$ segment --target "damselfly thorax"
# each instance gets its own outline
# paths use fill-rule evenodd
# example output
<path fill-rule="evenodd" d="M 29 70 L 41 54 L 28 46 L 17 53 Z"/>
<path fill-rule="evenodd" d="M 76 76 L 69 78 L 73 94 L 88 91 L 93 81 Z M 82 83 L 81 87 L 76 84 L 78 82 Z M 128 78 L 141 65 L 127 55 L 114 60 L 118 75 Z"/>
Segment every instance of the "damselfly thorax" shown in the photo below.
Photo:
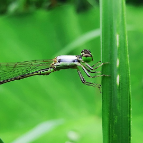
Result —
<path fill-rule="evenodd" d="M 72 69 L 77 68 L 79 61 L 80 63 L 81 57 L 74 55 L 63 55 L 56 57 L 54 60 L 53 66 L 54 66 L 56 70 L 67 69 L 72 68 L 74 68 Z"/>

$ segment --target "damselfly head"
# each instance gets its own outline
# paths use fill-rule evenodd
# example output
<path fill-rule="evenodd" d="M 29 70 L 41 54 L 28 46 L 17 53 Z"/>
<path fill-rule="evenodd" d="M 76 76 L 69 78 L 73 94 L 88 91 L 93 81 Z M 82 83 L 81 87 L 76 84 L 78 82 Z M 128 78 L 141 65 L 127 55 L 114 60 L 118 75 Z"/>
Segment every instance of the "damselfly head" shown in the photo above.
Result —
<path fill-rule="evenodd" d="M 93 61 L 93 59 L 92 55 L 90 51 L 86 49 L 85 49 L 81 51 L 82 60 L 85 62 L 88 62 L 86 63 Z"/>

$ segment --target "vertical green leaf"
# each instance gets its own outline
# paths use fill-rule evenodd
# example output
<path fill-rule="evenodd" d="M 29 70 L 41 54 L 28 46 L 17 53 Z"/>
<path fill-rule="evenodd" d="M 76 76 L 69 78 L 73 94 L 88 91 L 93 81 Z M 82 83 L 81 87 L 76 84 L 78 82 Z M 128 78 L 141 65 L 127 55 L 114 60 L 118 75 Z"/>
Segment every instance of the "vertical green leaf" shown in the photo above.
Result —
<path fill-rule="evenodd" d="M 108 66 L 107 64 L 103 66 L 102 73 L 105 74 L 110 75 L 110 77 L 103 77 L 102 80 L 102 95 L 103 93 L 102 102 L 102 115 L 103 137 L 103 143 L 130 143 L 131 141 L 131 123 L 130 119 L 131 113 L 131 107 L 130 90 L 129 67 L 129 62 L 127 42 L 126 26 L 125 17 L 125 1 L 123 0 L 102 0 L 100 1 L 101 23 L 101 28 L 102 32 L 101 36 L 102 54 L 102 62 L 109 62 Z"/>

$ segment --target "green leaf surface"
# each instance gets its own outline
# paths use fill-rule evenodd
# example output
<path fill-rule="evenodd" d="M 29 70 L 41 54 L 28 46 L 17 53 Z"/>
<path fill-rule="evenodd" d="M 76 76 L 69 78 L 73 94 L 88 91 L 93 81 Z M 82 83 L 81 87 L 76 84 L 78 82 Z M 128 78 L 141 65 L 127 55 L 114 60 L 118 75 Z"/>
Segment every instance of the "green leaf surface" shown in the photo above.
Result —
<path fill-rule="evenodd" d="M 18 81 L 9 82 L 0 86 L 0 93 L 1 107 L 0 111 L 2 118 L 0 118 L 0 134 L 5 142 L 11 142 L 15 140 L 19 137 L 25 134 L 39 124 L 49 120 L 61 119 L 74 121 L 86 131 L 86 129 L 91 120 L 87 120 L 86 126 L 76 120 L 83 120 L 89 116 L 94 116 L 100 118 L 101 114 L 101 97 L 98 89 L 83 85 L 76 70 L 68 69 L 70 70 L 63 70 L 55 72 L 47 76 L 35 76 Z M 61 54 L 78 55 L 84 49 L 90 49 L 94 55 L 94 59 L 93 64 L 100 60 L 99 21 L 99 8 L 92 10 L 85 14 L 76 14 L 72 5 L 66 5 L 50 11 L 45 11 L 39 10 L 32 14 L 28 14 L 17 16 L 6 16 L 0 17 L 0 24 L 1 30 L 0 34 L 1 48 L 1 62 L 19 62 L 31 60 L 46 59 L 51 59 Z M 99 132 L 100 136 L 99 143 L 101 139 L 101 126 L 100 121 L 98 130 L 93 128 L 91 132 Z M 39 142 L 43 142 L 49 138 L 48 133 L 44 137 L 42 136 L 37 139 Z M 85 138 L 93 141 L 97 139 L 93 136 L 92 138 L 89 133 Z M 90 79 L 84 74 L 85 80 L 94 82 L 94 79 Z M 54 138 L 54 142 L 58 141 L 62 143 L 63 139 Z M 91 23 L 89 27 L 87 27 L 87 23 L 85 23 L 85 18 Z M 75 43 L 71 49 L 67 46 L 71 43 Z M 100 84 L 100 79 L 97 78 L 95 82 Z M 53 135 L 57 136 L 59 131 L 55 131 Z M 96 42 L 97 49 L 92 48 Z M 95 19 L 91 19 L 95 13 L 96 15 Z M 63 136 L 67 132 L 62 132 Z M 97 99 L 93 93 L 96 93 Z"/>
<path fill-rule="evenodd" d="M 102 112 L 103 122 L 103 142 L 106 143 L 130 143 L 131 139 L 131 126 L 130 122 L 131 118 L 131 110 L 130 103 L 131 105 L 130 96 L 130 90 L 129 67 L 129 62 L 127 42 L 126 26 L 125 17 L 125 4 L 124 0 L 116 0 L 118 1 L 110 0 L 101 0 L 101 22 L 102 34 L 101 38 L 102 48 L 102 62 L 110 62 L 104 66 L 103 67 L 102 72 L 103 74 L 110 75 L 110 77 L 103 77 L 102 84 L 103 88 L 102 90 L 103 94 L 102 99 L 102 108 L 103 114 Z"/>
<path fill-rule="evenodd" d="M 80 136 L 78 142 L 83 143 L 102 143 L 102 133 L 101 118 L 102 106 L 101 95 L 98 89 L 86 86 L 82 84 L 75 70 L 68 69 L 53 73 L 48 76 L 36 76 L 17 81 L 11 82 L 0 86 L 0 99 L 1 103 L 0 114 L 0 136 L 4 142 L 8 143 L 12 142 L 43 122 L 51 120 L 64 119 L 65 123 L 50 131 L 44 134 L 32 142 L 42 143 L 45 142 L 56 143 L 54 142 L 62 143 L 68 141 L 68 135 L 70 131 L 74 131 Z M 75 13 L 75 8 L 71 5 L 66 5 L 64 6 L 60 6 L 50 11 L 38 10 L 32 13 L 14 16 L 8 16 L 6 15 L 0 16 L 0 63 L 5 62 L 18 62 L 27 60 L 50 59 L 60 54 L 80 54 L 81 50 L 85 49 L 89 49 L 93 54 L 94 59 L 93 64 L 100 60 L 100 48 L 99 27 L 100 25 L 99 8 L 95 7 L 89 11 L 79 14 Z M 128 31 L 129 47 L 131 71 L 132 99 L 133 116 L 132 117 L 132 143 L 142 143 L 143 137 L 142 135 L 143 131 L 143 110 L 142 106 L 143 96 L 143 78 L 142 73 L 143 69 L 141 64 L 143 60 L 143 47 L 142 49 L 143 41 L 142 39 L 143 35 L 143 28 L 142 23 L 143 7 L 127 6 L 127 20 L 128 26 L 135 28 L 131 31 Z M 84 75 L 85 79 L 92 82 L 100 83 L 100 79 L 90 79 Z M 107 81 L 107 86 L 110 82 L 108 77 L 104 77 Z M 109 68 L 110 64 L 108 65 L 104 65 L 103 68 Z M 109 74 L 106 70 L 104 74 Z M 97 35 L 95 39 L 93 34 Z M 108 51 L 105 55 L 109 55 Z M 108 62 L 108 59 L 103 62 Z"/>

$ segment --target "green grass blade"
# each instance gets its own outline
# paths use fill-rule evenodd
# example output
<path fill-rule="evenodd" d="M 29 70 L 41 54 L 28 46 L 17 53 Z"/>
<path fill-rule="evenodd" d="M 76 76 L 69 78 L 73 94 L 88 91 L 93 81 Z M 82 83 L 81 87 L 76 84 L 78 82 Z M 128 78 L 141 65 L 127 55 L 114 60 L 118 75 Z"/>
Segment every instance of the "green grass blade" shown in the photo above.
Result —
<path fill-rule="evenodd" d="M 129 67 L 129 62 L 127 42 L 126 28 L 125 19 L 125 1 L 123 0 L 101 0 L 100 4 L 101 12 L 101 24 L 102 34 L 101 38 L 102 52 L 102 62 L 109 62 L 109 64 L 103 66 L 102 73 L 110 75 L 110 77 L 103 77 L 102 82 L 102 94 L 103 92 L 102 109 L 103 113 L 102 114 L 103 119 L 102 123 L 103 129 L 103 143 L 130 143 L 131 141 L 131 125 L 130 123 L 131 109 L 130 103 L 131 105 L 130 94 L 130 90 Z"/>

